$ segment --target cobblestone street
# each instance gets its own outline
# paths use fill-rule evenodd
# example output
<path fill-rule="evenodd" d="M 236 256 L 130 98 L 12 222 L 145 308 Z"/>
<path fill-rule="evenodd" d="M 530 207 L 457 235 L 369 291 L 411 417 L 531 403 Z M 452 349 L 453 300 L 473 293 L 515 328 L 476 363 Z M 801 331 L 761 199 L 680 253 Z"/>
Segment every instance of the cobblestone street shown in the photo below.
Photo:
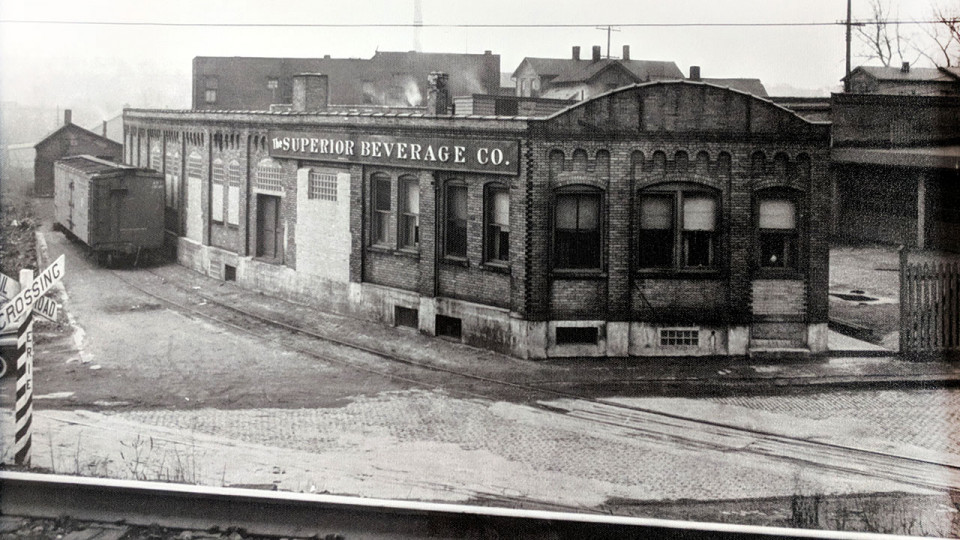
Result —
<path fill-rule="evenodd" d="M 726 397 L 638 397 L 638 392 L 597 394 L 598 399 L 563 398 L 497 384 L 493 379 L 563 385 L 582 377 L 600 385 L 620 369 L 617 364 L 527 363 L 385 326 L 359 331 L 368 342 L 382 341 L 407 355 L 436 356 L 437 371 L 360 355 L 324 360 L 293 349 L 294 339 L 280 334 L 258 337 L 170 307 L 127 286 L 122 280 L 141 279 L 183 289 L 191 306 L 203 307 L 203 295 L 221 291 L 225 297 L 270 311 L 271 298 L 235 290 L 176 266 L 163 267 L 160 277 L 147 271 L 116 273 L 95 269 L 59 236 L 47 234 L 55 250 L 68 252 L 65 302 L 75 331 L 53 332 L 38 348 L 32 465 L 58 473 L 330 493 L 376 498 L 475 503 L 582 511 L 603 511 L 665 501 L 746 501 L 807 495 L 851 496 L 880 493 L 924 498 L 928 520 L 949 525 L 957 514 L 946 491 L 927 483 L 858 471 L 855 466 L 813 456 L 770 453 L 763 433 L 960 466 L 960 391 L 947 389 L 856 389 Z M 672 430 L 633 414 L 643 409 L 705 422 L 701 434 Z M 352 333 L 355 321 L 317 314 L 318 323 Z M 12 412 L 6 406 L 1 418 L 4 441 L 12 441 Z M 480 377 L 453 381 L 457 367 L 476 369 Z M 752 430 L 718 436 L 714 423 Z M 625 407 L 606 418 L 595 414 L 607 404 Z M 960 479 L 947 475 L 935 485 L 959 486 Z M 804 364 L 793 371 L 822 369 L 823 364 Z M 843 359 L 842 365 L 856 367 L 857 359 Z M 303 318 L 299 310 L 284 315 Z"/>

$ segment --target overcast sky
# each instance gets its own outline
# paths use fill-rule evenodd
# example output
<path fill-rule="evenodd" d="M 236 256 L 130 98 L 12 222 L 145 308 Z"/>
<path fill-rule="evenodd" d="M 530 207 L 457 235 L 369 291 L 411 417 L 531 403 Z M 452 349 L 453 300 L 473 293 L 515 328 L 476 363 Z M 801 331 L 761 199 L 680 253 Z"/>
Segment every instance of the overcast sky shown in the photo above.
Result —
<path fill-rule="evenodd" d="M 118 105 L 188 107 L 191 58 L 198 56 L 371 57 L 376 50 L 404 51 L 414 49 L 413 28 L 237 28 L 79 25 L 57 25 L 5 22 L 0 23 L 0 99 L 33 105 L 90 106 L 83 99 L 107 91 L 112 98 L 97 101 L 104 114 Z M 590 0 L 422 0 L 423 24 L 589 24 L 588 28 L 422 28 L 422 50 L 429 52 L 493 52 L 501 56 L 501 71 L 512 72 L 524 56 L 567 57 L 573 45 L 579 45 L 588 57 L 591 45 L 606 46 L 607 32 L 592 25 L 643 23 L 690 23 L 838 22 L 846 17 L 844 0 Z M 805 90 L 835 88 L 844 72 L 844 34 L 842 26 L 820 27 L 640 28 L 627 26 L 612 34 L 612 55 L 618 55 L 624 43 L 630 45 L 633 59 L 672 60 L 687 74 L 690 65 L 701 65 L 703 77 L 757 77 L 773 92 L 782 84 Z M 18 2 L 0 0 L 0 20 L 24 20 L 223 23 L 259 23 L 412 24 L 414 0 L 325 1 L 315 0 L 170 0 L 147 2 L 112 0 L 65 1 L 37 0 Z M 921 19 L 930 17 L 930 0 L 882 0 L 892 2 L 901 19 Z M 854 0 L 854 17 L 869 17 L 868 0 Z M 855 56 L 854 66 L 864 62 Z M 855 54 L 864 50 L 855 44 Z"/>

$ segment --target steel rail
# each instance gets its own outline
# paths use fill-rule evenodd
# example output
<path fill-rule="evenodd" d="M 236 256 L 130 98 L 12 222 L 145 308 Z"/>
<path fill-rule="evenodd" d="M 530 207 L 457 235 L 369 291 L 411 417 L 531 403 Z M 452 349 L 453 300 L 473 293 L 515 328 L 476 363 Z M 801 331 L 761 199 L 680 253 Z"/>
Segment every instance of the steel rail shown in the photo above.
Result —
<path fill-rule="evenodd" d="M 512 538 L 671 539 L 682 538 L 692 540 L 711 539 L 828 538 L 847 540 L 866 540 L 896 537 L 866 533 L 813 530 L 600 515 L 435 503 L 411 502 L 338 496 L 199 486 L 0 471 L 0 515 L 51 519 L 66 516 L 78 521 L 106 524 L 121 523 L 137 526 L 157 526 L 190 531 L 242 529 L 247 535 L 263 535 L 292 538 L 318 538 L 331 537 L 379 539 L 459 538 Z"/>
<path fill-rule="evenodd" d="M 920 487 L 955 490 L 960 488 L 960 466 L 908 456 L 821 441 L 810 440 L 772 432 L 630 405 L 560 390 L 489 377 L 417 361 L 341 339 L 321 334 L 249 311 L 171 282 L 150 270 L 144 270 L 165 280 L 164 286 L 172 286 L 212 304 L 261 323 L 378 357 L 396 363 L 482 382 L 596 405 L 601 410 L 558 410 L 554 407 L 543 408 L 597 424 L 623 428 L 647 439 L 665 439 L 705 447 L 728 450 L 732 448 L 770 458 L 826 468 L 834 471 L 890 480 Z M 262 336 L 253 331 L 161 295 L 125 278 L 121 272 L 113 271 L 115 276 L 127 285 L 163 302 L 251 335 Z M 362 366 L 287 343 L 282 345 L 313 357 L 355 369 L 420 385 L 427 385 L 421 381 Z M 739 435 L 759 438 L 744 446 L 723 445 L 728 441 L 736 441 Z M 489 397 L 479 393 L 457 390 L 468 396 L 485 398 Z M 698 429 L 692 429 L 679 423 L 691 424 Z"/>

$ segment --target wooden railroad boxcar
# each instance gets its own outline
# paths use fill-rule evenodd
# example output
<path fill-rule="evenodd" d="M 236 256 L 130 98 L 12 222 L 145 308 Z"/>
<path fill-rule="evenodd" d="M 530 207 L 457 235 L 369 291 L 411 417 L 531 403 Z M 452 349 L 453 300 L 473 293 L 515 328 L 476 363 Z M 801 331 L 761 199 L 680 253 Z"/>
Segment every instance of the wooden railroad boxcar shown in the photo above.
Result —
<path fill-rule="evenodd" d="M 162 175 L 154 171 L 115 163 L 87 155 L 59 159 L 55 166 L 55 219 L 57 225 L 87 245 L 101 261 L 111 264 L 119 257 L 138 257 L 145 252 L 159 251 L 164 241 L 163 221 L 164 217 L 164 180 Z"/>

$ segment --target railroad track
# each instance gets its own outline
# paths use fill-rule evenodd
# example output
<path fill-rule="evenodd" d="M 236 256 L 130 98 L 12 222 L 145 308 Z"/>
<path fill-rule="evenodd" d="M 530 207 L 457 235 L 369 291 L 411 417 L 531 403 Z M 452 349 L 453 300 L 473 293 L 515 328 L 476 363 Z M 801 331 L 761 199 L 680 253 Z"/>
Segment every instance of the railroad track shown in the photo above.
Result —
<path fill-rule="evenodd" d="M 114 275 L 125 284 L 174 308 L 260 338 L 273 340 L 281 346 L 330 363 L 427 388 L 458 381 L 466 381 L 451 391 L 469 397 L 491 399 L 490 392 L 484 393 L 483 388 L 499 387 L 509 389 L 528 399 L 550 402 L 539 406 L 548 414 L 558 414 L 639 440 L 726 452 L 740 452 L 772 459 L 813 466 L 837 473 L 852 474 L 938 490 L 960 490 L 960 465 L 844 445 L 812 440 L 632 406 L 563 390 L 492 377 L 418 360 L 315 331 L 235 306 L 166 278 L 149 269 L 139 271 L 161 279 L 152 281 L 132 278 L 136 273 L 113 271 Z M 289 338 L 295 335 L 305 339 L 297 341 Z M 342 359 L 349 354 L 350 361 Z"/>

